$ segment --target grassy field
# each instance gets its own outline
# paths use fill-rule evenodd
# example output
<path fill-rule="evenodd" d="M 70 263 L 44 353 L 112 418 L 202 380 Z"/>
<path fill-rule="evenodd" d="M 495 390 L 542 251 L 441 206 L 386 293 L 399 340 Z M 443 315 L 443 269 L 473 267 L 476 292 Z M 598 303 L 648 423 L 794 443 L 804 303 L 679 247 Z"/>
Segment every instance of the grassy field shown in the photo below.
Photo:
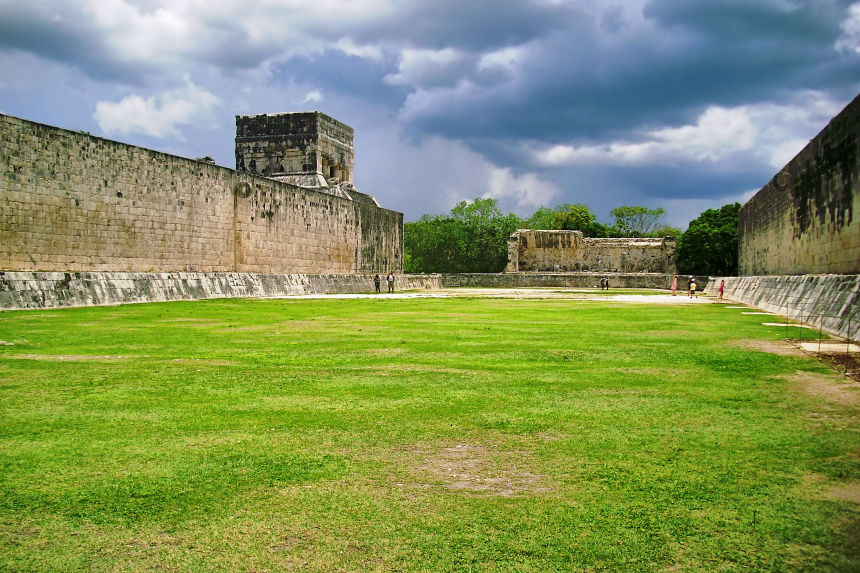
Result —
<path fill-rule="evenodd" d="M 860 435 L 855 388 L 813 359 L 769 352 L 784 330 L 762 325 L 762 318 L 718 305 L 669 306 L 604 302 L 464 298 L 393 300 L 233 300 L 0 313 L 0 570 L 355 571 L 857 571 L 860 567 Z"/>

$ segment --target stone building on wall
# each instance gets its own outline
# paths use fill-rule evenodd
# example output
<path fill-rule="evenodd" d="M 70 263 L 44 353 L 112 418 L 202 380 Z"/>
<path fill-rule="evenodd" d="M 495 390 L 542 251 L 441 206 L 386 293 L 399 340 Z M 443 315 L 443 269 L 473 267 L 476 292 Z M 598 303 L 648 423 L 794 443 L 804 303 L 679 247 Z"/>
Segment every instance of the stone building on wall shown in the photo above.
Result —
<path fill-rule="evenodd" d="M 352 185 L 354 164 L 353 129 L 319 112 L 237 117 L 236 153 L 237 170 L 220 167 L 210 161 L 188 159 L 0 114 L 0 271 L 224 272 L 341 274 L 401 271 L 403 256 L 403 214 L 380 207 L 372 196 L 358 192 Z"/>
<path fill-rule="evenodd" d="M 504 272 L 607 272 L 630 273 L 657 273 L 670 274 L 675 272 L 676 241 L 674 237 L 656 238 L 586 238 L 580 231 L 558 230 L 517 230 L 508 240 L 509 263 Z"/>
<path fill-rule="evenodd" d="M 306 112 L 245 116 L 236 116 L 236 167 L 239 172 L 260 175 L 302 187 L 329 193 L 348 198 L 355 189 L 353 185 L 354 159 L 354 132 L 352 128 L 320 112 Z"/>
<path fill-rule="evenodd" d="M 744 205 L 739 214 L 739 269 L 741 275 L 860 274 L 860 95 L 839 114 L 790 162 Z"/>

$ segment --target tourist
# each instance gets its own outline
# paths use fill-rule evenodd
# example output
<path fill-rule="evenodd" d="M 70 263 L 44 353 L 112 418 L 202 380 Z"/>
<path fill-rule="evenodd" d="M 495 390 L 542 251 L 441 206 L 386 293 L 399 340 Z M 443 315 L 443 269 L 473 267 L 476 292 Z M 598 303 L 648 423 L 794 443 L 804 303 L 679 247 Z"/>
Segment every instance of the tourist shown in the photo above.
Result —
<path fill-rule="evenodd" d="M 671 286 L 672 296 L 676 296 L 677 286 L 678 288 L 678 277 L 676 272 L 673 276 Z"/>
<path fill-rule="evenodd" d="M 696 294 L 697 286 L 695 279 L 692 279 L 690 283 L 689 297 L 692 298 L 696 298 Z"/>
<path fill-rule="evenodd" d="M 719 299 L 723 299 L 725 287 L 725 281 L 723 280 L 722 279 L 719 288 Z"/>
<path fill-rule="evenodd" d="M 380 289 L 381 279 L 380 277 L 377 273 L 374 277 L 375 292 L 378 293 L 382 292 L 381 291 Z"/>
<path fill-rule="evenodd" d="M 394 287 L 395 277 L 391 271 L 390 270 L 387 276 L 388 289 L 388 293 L 393 293 L 394 291 Z"/>

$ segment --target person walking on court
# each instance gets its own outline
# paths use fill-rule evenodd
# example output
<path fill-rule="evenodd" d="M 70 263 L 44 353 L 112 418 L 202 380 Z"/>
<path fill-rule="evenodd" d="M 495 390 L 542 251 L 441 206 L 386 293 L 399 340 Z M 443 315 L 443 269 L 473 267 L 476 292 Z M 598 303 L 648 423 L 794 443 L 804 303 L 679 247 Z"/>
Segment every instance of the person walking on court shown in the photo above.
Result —
<path fill-rule="evenodd" d="M 390 270 L 387 276 L 388 289 L 388 293 L 393 293 L 394 291 L 394 287 L 395 277 L 391 271 Z"/>
<path fill-rule="evenodd" d="M 696 294 L 697 286 L 695 279 L 693 279 L 690 283 L 689 298 L 696 298 Z"/>
<path fill-rule="evenodd" d="M 719 299 L 723 299 L 725 287 L 725 280 L 721 280 L 721 282 L 719 288 Z"/>
<path fill-rule="evenodd" d="M 676 296 L 677 286 L 678 288 L 678 277 L 676 272 L 673 276 L 671 286 L 672 296 Z"/>

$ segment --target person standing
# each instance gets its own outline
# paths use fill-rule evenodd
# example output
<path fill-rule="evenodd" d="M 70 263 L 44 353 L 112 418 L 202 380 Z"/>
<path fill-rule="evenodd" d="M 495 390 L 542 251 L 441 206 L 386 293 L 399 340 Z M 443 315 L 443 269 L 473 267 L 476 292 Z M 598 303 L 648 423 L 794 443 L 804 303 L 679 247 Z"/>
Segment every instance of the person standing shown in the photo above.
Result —
<path fill-rule="evenodd" d="M 391 271 L 390 270 L 387 276 L 388 289 L 388 293 L 393 293 L 394 291 L 394 287 L 395 277 Z"/>
<path fill-rule="evenodd" d="M 697 286 L 695 279 L 692 279 L 690 283 L 689 297 L 692 298 L 696 298 L 696 294 Z"/>
<path fill-rule="evenodd" d="M 375 290 L 376 294 L 381 292 L 380 288 L 381 280 L 379 274 L 375 274 L 374 279 Z"/>
<path fill-rule="evenodd" d="M 678 277 L 676 272 L 673 276 L 671 286 L 672 296 L 676 296 L 677 286 L 678 288 Z"/>
<path fill-rule="evenodd" d="M 725 287 L 725 280 L 721 280 L 721 282 L 719 288 L 719 299 L 723 299 Z"/>

